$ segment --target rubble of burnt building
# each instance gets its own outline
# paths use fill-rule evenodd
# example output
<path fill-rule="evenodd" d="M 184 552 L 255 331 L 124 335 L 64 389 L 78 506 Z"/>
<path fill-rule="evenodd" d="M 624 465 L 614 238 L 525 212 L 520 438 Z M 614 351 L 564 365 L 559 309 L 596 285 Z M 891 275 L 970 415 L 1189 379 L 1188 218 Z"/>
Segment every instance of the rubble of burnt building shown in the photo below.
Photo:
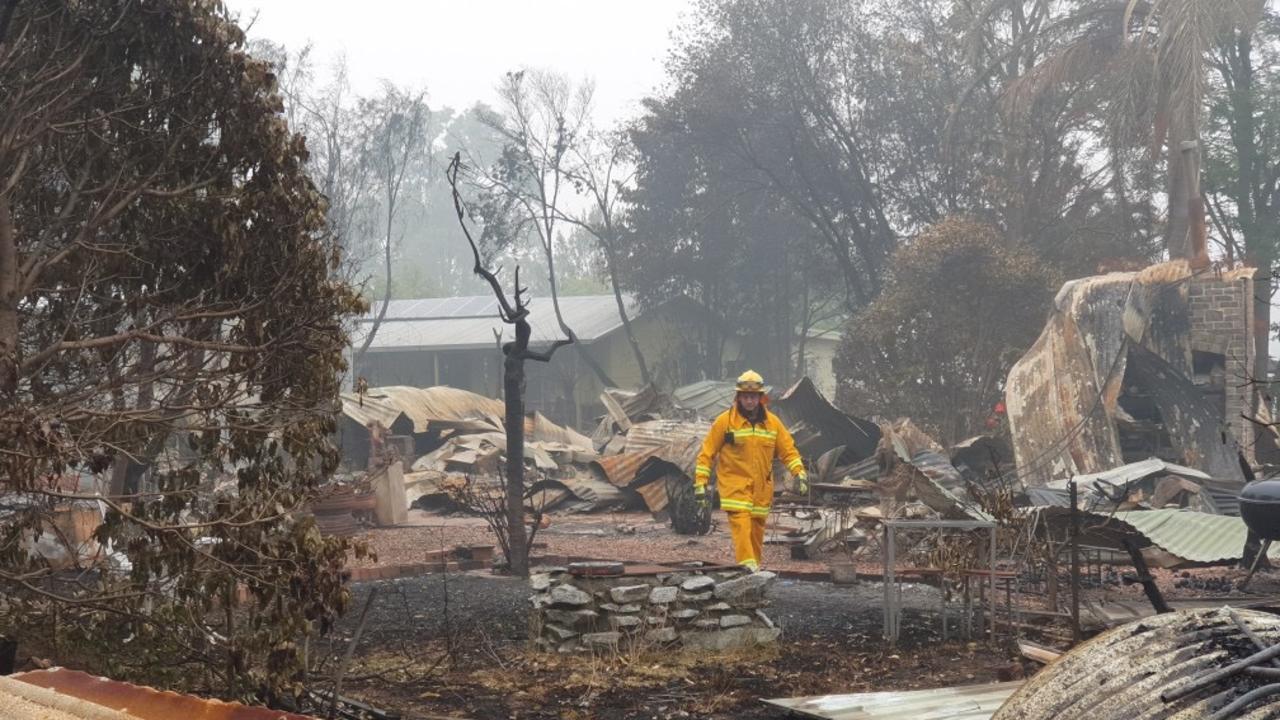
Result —
<path fill-rule="evenodd" d="M 1067 282 L 1057 295 L 1048 321 L 1037 342 L 1010 371 L 1006 393 L 1012 444 L 1021 481 L 1035 487 L 1053 480 L 1101 472 L 1152 457 L 1202 470 L 1216 479 L 1244 483 L 1247 465 L 1258 462 L 1257 418 L 1267 416 L 1255 380 L 1263 378 L 1257 357 L 1266 342 L 1265 317 L 1259 332 L 1257 298 L 1263 287 L 1252 268 L 1192 270 L 1185 261 L 1173 261 L 1134 272 L 1119 272 Z"/>

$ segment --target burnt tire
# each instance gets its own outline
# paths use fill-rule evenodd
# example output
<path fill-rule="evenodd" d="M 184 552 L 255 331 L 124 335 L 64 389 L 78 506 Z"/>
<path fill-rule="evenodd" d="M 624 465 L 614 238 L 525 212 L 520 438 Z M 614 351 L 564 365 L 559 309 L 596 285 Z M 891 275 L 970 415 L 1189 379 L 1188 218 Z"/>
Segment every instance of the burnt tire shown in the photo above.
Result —
<path fill-rule="evenodd" d="M 711 508 L 718 505 L 718 497 L 713 486 L 708 488 L 708 502 L 705 508 L 700 508 L 695 495 L 692 482 L 685 475 L 670 475 L 665 479 L 668 499 L 668 510 L 672 528 L 677 534 L 688 535 L 705 535 L 711 531 Z"/>

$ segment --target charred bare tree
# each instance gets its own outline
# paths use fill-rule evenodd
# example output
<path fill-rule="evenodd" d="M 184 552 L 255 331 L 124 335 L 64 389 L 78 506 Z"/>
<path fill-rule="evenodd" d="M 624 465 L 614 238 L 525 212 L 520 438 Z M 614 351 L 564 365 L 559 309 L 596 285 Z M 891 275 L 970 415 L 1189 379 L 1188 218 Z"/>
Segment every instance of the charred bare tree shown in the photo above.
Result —
<path fill-rule="evenodd" d="M 532 332 L 527 301 L 527 288 L 520 286 L 519 267 L 515 269 L 511 296 L 506 295 L 495 273 L 485 267 L 477 244 L 467 226 L 467 215 L 458 187 L 458 175 L 462 168 L 461 153 L 456 153 L 449 165 L 446 173 L 459 223 L 473 253 L 474 263 L 473 271 L 488 283 L 498 301 L 500 320 L 514 327 L 514 339 L 501 345 L 504 358 L 503 380 L 506 436 L 505 497 L 508 559 L 512 573 L 522 577 L 528 575 L 529 542 L 524 528 L 524 398 L 526 383 L 524 365 L 526 361 L 549 362 L 558 349 L 574 342 L 574 335 L 563 319 L 555 295 L 555 282 L 550 283 L 558 326 L 567 338 L 554 341 L 544 353 L 530 349 Z M 549 269 L 554 279 L 554 266 L 549 264 Z M 551 251 L 548 245 L 547 251 L 549 260 Z"/>

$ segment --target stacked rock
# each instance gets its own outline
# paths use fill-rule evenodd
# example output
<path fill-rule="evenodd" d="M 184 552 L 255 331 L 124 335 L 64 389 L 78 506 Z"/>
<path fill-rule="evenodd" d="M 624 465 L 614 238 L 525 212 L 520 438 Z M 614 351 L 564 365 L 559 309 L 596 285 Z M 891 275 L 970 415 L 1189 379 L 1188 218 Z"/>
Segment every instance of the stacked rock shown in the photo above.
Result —
<path fill-rule="evenodd" d="M 564 568 L 553 568 L 530 577 L 532 589 L 530 627 L 531 641 L 536 649 L 559 652 L 595 652 L 647 646 L 681 646 L 694 649 L 717 650 L 773 643 L 782 631 L 762 610 L 768 605 L 767 591 L 777 576 L 769 572 L 750 573 L 739 569 L 701 570 L 694 568 L 654 574 L 607 577 L 578 577 Z"/>

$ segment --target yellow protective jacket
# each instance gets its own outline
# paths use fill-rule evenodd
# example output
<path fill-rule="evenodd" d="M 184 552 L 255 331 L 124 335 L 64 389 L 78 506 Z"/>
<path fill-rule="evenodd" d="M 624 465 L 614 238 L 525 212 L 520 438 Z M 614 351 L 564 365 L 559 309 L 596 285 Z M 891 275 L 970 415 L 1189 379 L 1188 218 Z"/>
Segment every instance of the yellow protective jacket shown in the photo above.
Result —
<path fill-rule="evenodd" d="M 716 466 L 721 508 L 727 511 L 746 511 L 761 515 L 768 515 L 773 493 L 773 459 L 780 459 L 791 474 L 800 478 L 807 477 L 802 460 L 791 435 L 775 414 L 766 410 L 763 422 L 752 425 L 741 413 L 736 404 L 717 417 L 704 441 L 696 462 L 694 485 L 703 486 L 709 481 L 713 460 L 718 458 Z"/>

